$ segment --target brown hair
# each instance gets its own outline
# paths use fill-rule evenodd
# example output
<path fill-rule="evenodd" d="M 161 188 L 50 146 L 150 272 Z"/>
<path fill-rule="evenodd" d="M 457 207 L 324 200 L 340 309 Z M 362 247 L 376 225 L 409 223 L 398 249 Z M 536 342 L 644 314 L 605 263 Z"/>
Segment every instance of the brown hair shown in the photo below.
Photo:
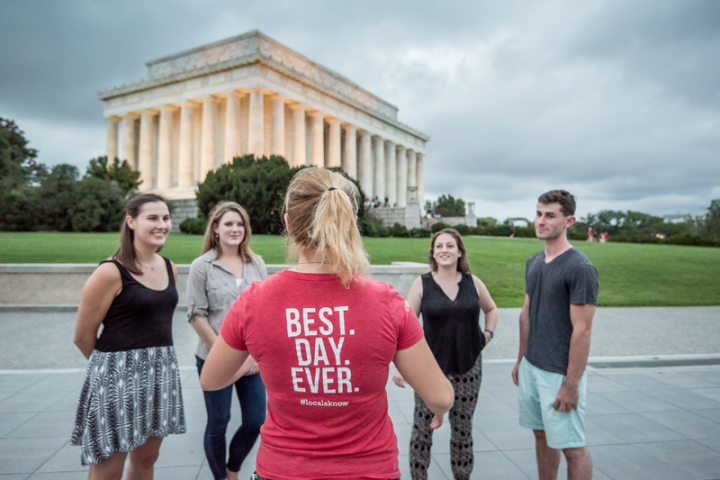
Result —
<path fill-rule="evenodd" d="M 545 205 L 555 203 L 559 203 L 563 214 L 565 217 L 574 215 L 576 208 L 576 197 L 564 190 L 553 190 L 543 194 L 538 198 L 538 202 Z"/>
<path fill-rule="evenodd" d="M 461 236 L 457 230 L 450 228 L 446 228 L 435 233 L 432 238 L 428 259 L 434 273 L 438 270 L 438 265 L 433 256 L 435 242 L 438 236 L 442 234 L 449 234 L 455 239 L 459 251 L 461 255 L 458 259 L 457 266 L 457 270 L 463 274 L 469 274 L 471 272 L 467 258 L 466 250 L 462 241 Z"/>
<path fill-rule="evenodd" d="M 239 214 L 245 227 L 245 234 L 239 246 L 239 253 L 244 262 L 250 262 L 255 255 L 250 248 L 249 244 L 251 236 L 251 227 L 249 217 L 245 209 L 235 202 L 228 201 L 219 203 L 211 212 L 209 218 L 205 234 L 202 254 L 204 254 L 213 248 L 219 255 L 220 251 L 220 247 L 219 243 L 216 239 L 213 227 L 217 225 L 225 213 L 231 212 L 235 212 Z"/>
<path fill-rule="evenodd" d="M 355 274 L 362 274 L 367 270 L 368 260 L 356 222 L 356 217 L 358 210 L 359 195 L 357 187 L 343 175 L 323 168 L 313 167 L 303 169 L 296 173 L 289 185 L 285 199 L 283 212 L 287 214 L 289 234 L 293 236 L 296 248 L 315 250 L 317 262 L 328 263 L 339 276 L 344 286 L 348 288 Z"/>
<path fill-rule="evenodd" d="M 134 230 L 129 227 L 126 218 L 123 220 L 120 232 L 120 246 L 112 258 L 120 263 L 130 272 L 137 275 L 142 275 L 142 269 L 138 267 L 137 253 L 134 244 Z M 140 213 L 143 206 L 148 203 L 161 202 L 167 204 L 164 198 L 155 194 L 140 194 L 128 201 L 125 208 L 126 212 L 126 216 L 136 219 Z M 161 247 L 155 252 L 158 252 L 163 248 Z"/>

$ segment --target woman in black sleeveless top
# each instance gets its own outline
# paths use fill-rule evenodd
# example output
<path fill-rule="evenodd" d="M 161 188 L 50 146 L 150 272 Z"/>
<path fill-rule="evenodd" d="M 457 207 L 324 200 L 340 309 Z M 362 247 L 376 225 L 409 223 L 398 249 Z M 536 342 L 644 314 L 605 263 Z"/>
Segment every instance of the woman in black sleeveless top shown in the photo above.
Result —
<path fill-rule="evenodd" d="M 497 308 L 483 282 L 471 273 L 466 256 L 466 252 L 459 233 L 453 229 L 444 229 L 433 235 L 429 257 L 432 271 L 417 278 L 411 287 L 407 301 L 419 316 L 421 312 L 426 340 L 443 372 L 451 382 L 455 391 L 455 402 L 449 413 L 451 432 L 451 466 L 455 480 L 469 479 L 473 468 L 472 420 L 477 402 L 482 376 L 481 351 L 493 337 L 498 317 Z M 415 395 L 414 427 L 412 431 L 409 456 L 412 478 L 426 480 L 431 457 L 433 415 L 419 396 Z M 398 386 L 404 387 L 404 380 L 396 369 L 392 379 Z M 485 314 L 485 332 L 481 331 L 479 323 L 481 309 Z"/>
<path fill-rule="evenodd" d="M 122 226 L 120 247 L 112 259 L 102 262 L 88 280 L 84 288 L 78 315 L 74 342 L 89 360 L 85 383 L 81 392 L 71 444 L 81 447 L 81 465 L 90 465 L 88 479 L 121 479 L 128 452 L 130 460 L 126 476 L 127 480 L 151 478 L 162 440 L 168 434 L 185 433 L 186 429 L 178 365 L 172 339 L 172 318 L 178 299 L 176 285 L 177 271 L 171 261 L 157 254 L 164 244 L 171 227 L 168 207 L 158 195 L 146 194 L 133 198 L 126 206 L 127 216 Z M 101 324 L 104 328 L 98 339 L 97 334 Z"/>

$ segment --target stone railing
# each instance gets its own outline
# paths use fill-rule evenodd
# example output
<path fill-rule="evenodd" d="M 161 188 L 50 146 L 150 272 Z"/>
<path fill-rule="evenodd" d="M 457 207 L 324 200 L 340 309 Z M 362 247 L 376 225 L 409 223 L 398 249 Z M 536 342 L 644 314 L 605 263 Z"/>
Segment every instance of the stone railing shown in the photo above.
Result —
<path fill-rule="evenodd" d="M 0 310 L 24 310 L 28 309 L 49 310 L 75 310 L 79 304 L 84 284 L 98 265 L 92 264 L 0 264 Z M 390 283 L 405 296 L 414 279 L 418 276 L 429 271 L 430 267 L 426 264 L 410 262 L 394 262 L 390 265 L 374 265 L 370 267 L 369 278 Z M 180 298 L 178 308 L 186 308 L 186 290 L 189 265 L 178 265 L 178 276 L 177 285 Z M 289 265 L 267 265 L 268 273 L 272 274 L 290 267 Z"/>

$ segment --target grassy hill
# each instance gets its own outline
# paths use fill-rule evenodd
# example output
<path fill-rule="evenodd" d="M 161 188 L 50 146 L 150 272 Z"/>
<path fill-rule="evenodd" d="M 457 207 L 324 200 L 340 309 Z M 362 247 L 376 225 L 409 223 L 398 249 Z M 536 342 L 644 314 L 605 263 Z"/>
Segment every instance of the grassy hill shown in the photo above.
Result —
<path fill-rule="evenodd" d="M 682 246 L 574 242 L 575 246 L 586 254 L 598 269 L 601 287 L 599 300 L 600 306 L 679 306 L 720 305 L 720 249 Z M 465 242 L 472 271 L 485 282 L 500 307 L 520 307 L 524 296 L 524 271 L 526 258 L 542 249 L 542 244 L 539 240 L 477 237 L 466 237 Z M 117 249 L 118 234 L 82 234 L 49 232 L 37 233 L 16 233 L 0 232 L 0 263 L 96 263 L 109 256 Z M 393 261 L 426 262 L 429 249 L 429 239 L 365 238 L 365 242 L 372 264 L 388 264 Z M 172 233 L 161 253 L 178 264 L 187 264 L 199 255 L 203 237 Z M 250 246 L 269 264 L 285 263 L 285 238 L 276 236 L 254 235 Z"/>

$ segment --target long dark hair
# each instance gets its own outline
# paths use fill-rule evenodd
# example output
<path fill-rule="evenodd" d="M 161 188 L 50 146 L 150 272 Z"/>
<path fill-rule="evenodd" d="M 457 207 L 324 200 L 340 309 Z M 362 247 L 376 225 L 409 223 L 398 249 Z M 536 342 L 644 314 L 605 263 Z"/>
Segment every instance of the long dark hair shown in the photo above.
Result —
<path fill-rule="evenodd" d="M 143 274 L 137 259 L 137 254 L 134 244 L 134 232 L 127 224 L 127 220 L 123 218 L 120 234 L 120 245 L 117 251 L 112 258 L 120 263 L 129 271 L 134 274 L 139 275 Z M 155 194 L 142 194 L 134 197 L 126 204 L 126 215 L 134 219 L 138 217 L 143 205 L 147 203 L 161 202 L 166 203 L 164 198 Z M 160 247 L 157 252 L 161 251 Z"/>
<path fill-rule="evenodd" d="M 471 273 L 471 272 L 467 258 L 466 250 L 462 241 L 461 236 L 457 230 L 450 228 L 446 228 L 435 233 L 431 241 L 431 248 L 429 252 L 429 257 L 428 259 L 434 273 L 438 270 L 438 265 L 433 256 L 435 242 L 438 236 L 445 234 L 451 235 L 455 239 L 459 251 L 461 255 L 457 263 L 457 270 L 463 274 Z"/>

